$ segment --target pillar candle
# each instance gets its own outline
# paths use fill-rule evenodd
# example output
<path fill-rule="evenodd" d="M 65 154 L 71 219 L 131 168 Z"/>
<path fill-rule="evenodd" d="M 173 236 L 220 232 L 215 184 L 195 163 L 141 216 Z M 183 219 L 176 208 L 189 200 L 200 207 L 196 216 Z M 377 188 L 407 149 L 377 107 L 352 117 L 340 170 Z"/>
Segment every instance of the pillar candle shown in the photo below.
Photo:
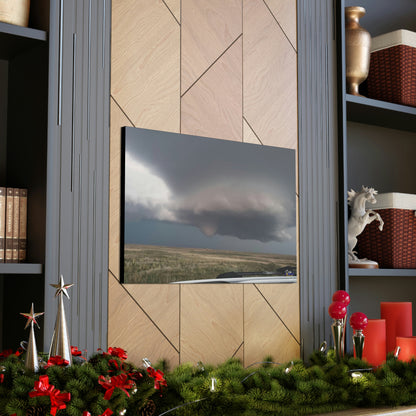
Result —
<path fill-rule="evenodd" d="M 416 358 L 416 337 L 411 336 L 413 337 L 396 337 L 396 347 L 400 347 L 400 351 L 398 357 L 399 360 L 404 361 L 409 361 L 413 358 Z"/>
<path fill-rule="evenodd" d="M 362 358 L 368 361 L 368 363 L 374 366 L 381 365 L 386 359 L 386 321 L 383 319 L 368 319 L 368 323 L 366 327 L 363 331 L 365 338 Z"/>
<path fill-rule="evenodd" d="M 381 302 L 380 306 L 381 308 L 381 319 L 386 319 L 386 344 L 387 352 L 391 352 L 394 351 L 396 344 L 396 336 L 402 336 L 407 337 L 412 336 L 412 302 Z"/>

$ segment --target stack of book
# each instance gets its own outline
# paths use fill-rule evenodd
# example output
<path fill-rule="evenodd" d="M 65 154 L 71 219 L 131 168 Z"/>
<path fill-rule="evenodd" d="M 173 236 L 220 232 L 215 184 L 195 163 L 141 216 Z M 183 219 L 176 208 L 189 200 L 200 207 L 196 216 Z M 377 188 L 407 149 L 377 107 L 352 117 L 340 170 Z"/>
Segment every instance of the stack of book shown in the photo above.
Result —
<path fill-rule="evenodd" d="M 0 263 L 15 263 L 24 262 L 26 259 L 27 235 L 27 189 L 0 187 Z"/>

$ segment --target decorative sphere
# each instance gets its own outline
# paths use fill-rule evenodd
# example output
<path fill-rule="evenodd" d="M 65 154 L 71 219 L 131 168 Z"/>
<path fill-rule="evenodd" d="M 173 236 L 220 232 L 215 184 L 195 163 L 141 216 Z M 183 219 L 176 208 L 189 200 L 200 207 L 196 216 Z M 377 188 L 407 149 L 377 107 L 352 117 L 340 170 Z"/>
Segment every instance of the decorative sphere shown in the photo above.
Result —
<path fill-rule="evenodd" d="M 328 312 L 331 317 L 338 320 L 344 318 L 347 312 L 347 309 L 345 304 L 341 302 L 337 301 L 333 301 L 335 302 L 332 302 L 328 309 Z"/>
<path fill-rule="evenodd" d="M 345 306 L 348 306 L 350 302 L 350 297 L 348 293 L 346 291 L 342 290 L 338 290 L 333 294 L 332 301 L 336 301 L 341 302 L 345 304 Z"/>
<path fill-rule="evenodd" d="M 351 327 L 355 330 L 364 330 L 366 327 L 368 323 L 368 319 L 366 315 L 364 313 L 360 312 L 356 312 L 351 315 L 350 319 L 350 323 Z"/>

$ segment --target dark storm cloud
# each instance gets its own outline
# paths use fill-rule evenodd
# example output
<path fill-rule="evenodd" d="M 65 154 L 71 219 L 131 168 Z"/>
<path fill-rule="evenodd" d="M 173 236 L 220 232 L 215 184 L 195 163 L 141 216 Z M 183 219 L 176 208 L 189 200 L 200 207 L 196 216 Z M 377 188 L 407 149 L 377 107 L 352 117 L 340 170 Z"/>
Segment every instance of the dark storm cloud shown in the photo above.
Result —
<path fill-rule="evenodd" d="M 137 129 L 131 129 L 135 134 L 137 130 L 142 133 L 128 140 L 126 162 L 126 213 L 129 218 L 162 220 L 196 226 L 206 235 L 216 235 L 233 236 L 243 239 L 252 239 L 264 242 L 287 240 L 292 234 L 287 231 L 295 225 L 295 166 L 294 151 L 283 149 L 210 139 L 156 132 Z"/>

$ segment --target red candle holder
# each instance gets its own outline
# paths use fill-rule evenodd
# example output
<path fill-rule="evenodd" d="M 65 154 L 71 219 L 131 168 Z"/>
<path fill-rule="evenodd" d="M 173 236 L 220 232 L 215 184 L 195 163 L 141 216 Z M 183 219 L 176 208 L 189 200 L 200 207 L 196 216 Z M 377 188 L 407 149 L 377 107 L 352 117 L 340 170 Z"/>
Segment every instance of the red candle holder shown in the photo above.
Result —
<path fill-rule="evenodd" d="M 407 337 L 402 337 L 398 336 L 397 338 L 396 336 L 396 350 L 399 346 L 400 348 L 397 358 L 402 361 L 407 361 L 407 362 L 411 361 L 412 358 L 416 358 L 416 338 L 415 336 Z"/>
<path fill-rule="evenodd" d="M 363 333 L 365 337 L 365 345 L 364 343 L 362 358 L 368 361 L 368 363 L 374 366 L 381 365 L 386 359 L 386 319 L 368 319 L 367 326 L 363 329 Z"/>
<path fill-rule="evenodd" d="M 381 314 L 381 319 L 386 319 L 386 346 L 387 352 L 391 352 L 395 350 L 397 336 L 404 337 L 412 337 L 412 302 L 380 302 Z"/>

